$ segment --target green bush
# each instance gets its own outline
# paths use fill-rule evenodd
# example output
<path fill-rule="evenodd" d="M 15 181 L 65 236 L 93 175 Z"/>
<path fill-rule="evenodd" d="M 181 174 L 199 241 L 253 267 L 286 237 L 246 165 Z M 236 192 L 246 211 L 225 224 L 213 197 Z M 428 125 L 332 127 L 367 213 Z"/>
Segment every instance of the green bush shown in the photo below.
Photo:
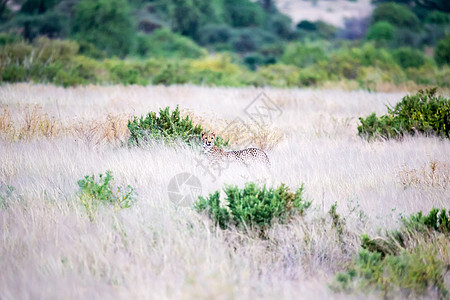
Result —
<path fill-rule="evenodd" d="M 206 198 L 200 196 L 198 201 L 193 205 L 198 212 L 204 212 L 218 225 L 223 229 L 230 227 L 234 227 L 241 230 L 250 230 L 255 229 L 261 233 L 268 228 L 275 222 L 286 223 L 295 215 L 303 215 L 306 210 L 310 207 L 311 202 L 305 201 L 303 197 L 303 185 L 297 189 L 295 193 L 291 192 L 288 187 L 283 184 L 276 189 L 272 188 L 260 187 L 253 183 L 247 183 L 243 189 L 239 189 L 237 186 L 227 186 L 223 189 L 226 195 L 225 203 L 221 203 L 220 198 L 220 192 L 218 191 Z"/>
<path fill-rule="evenodd" d="M 269 44 L 273 44 L 279 42 L 279 38 L 277 36 L 270 32 L 257 27 L 246 28 L 236 29 L 232 31 L 232 35 L 230 39 L 234 51 L 239 52 L 249 52 L 258 50 L 264 46 Z"/>
<path fill-rule="evenodd" d="M 11 44 L 21 42 L 22 40 L 21 36 L 15 34 L 1 33 L 0 34 L 0 47 L 5 45 L 7 44 Z"/>
<path fill-rule="evenodd" d="M 180 115 L 179 107 L 177 106 L 171 113 L 168 107 L 159 110 L 159 116 L 154 112 L 148 113 L 146 117 L 135 117 L 128 122 L 128 128 L 130 132 L 130 136 L 128 142 L 129 145 L 140 146 L 149 142 L 152 140 L 170 142 L 177 140 L 181 140 L 189 145 L 191 145 L 194 141 L 200 143 L 200 136 L 202 131 L 206 131 L 199 125 L 194 125 L 192 120 L 188 115 L 183 119 Z M 224 142 L 221 137 L 217 137 L 216 142 L 216 146 L 221 147 L 228 145 L 228 141 Z"/>
<path fill-rule="evenodd" d="M 425 249 L 418 248 L 411 251 L 403 251 L 398 255 L 389 255 L 383 258 L 379 252 L 371 252 L 364 249 L 360 250 L 357 257 L 348 271 L 344 273 L 340 273 L 336 275 L 336 290 L 342 290 L 348 292 L 358 289 L 367 293 L 375 291 L 381 291 L 386 299 L 397 296 L 408 297 L 426 296 L 430 289 L 436 289 L 440 298 L 444 298 L 449 294 L 444 282 L 445 267 L 437 252 L 423 247 Z"/>
<path fill-rule="evenodd" d="M 248 82 L 248 73 L 250 73 L 247 69 L 232 62 L 233 57 L 227 54 L 221 54 L 219 55 L 212 56 L 199 60 L 194 60 L 189 62 L 189 82 L 196 84 L 202 84 L 221 86 L 245 86 Z"/>
<path fill-rule="evenodd" d="M 367 40 L 372 40 L 383 46 L 387 45 L 389 42 L 393 40 L 395 33 L 395 27 L 388 22 L 386 21 L 379 21 L 372 25 L 368 30 L 366 36 Z"/>
<path fill-rule="evenodd" d="M 25 14 L 18 14 L 8 23 L 5 26 L 17 32 L 19 27 L 22 36 L 26 40 L 32 41 L 35 38 L 41 36 L 45 36 L 53 38 L 66 38 L 69 33 L 69 18 L 61 12 L 53 10 L 50 10 L 42 14 L 35 14 L 31 15 Z"/>
<path fill-rule="evenodd" d="M 122 186 L 114 187 L 113 184 L 114 179 L 111 172 L 107 171 L 104 175 L 100 173 L 98 181 L 96 180 L 94 175 L 84 177 L 84 179 L 78 181 L 79 191 L 79 199 L 85 208 L 90 220 L 94 221 L 96 213 L 100 204 L 106 205 L 108 204 L 113 205 L 116 211 L 125 208 L 129 208 L 135 201 L 134 190 L 130 185 L 125 190 Z"/>
<path fill-rule="evenodd" d="M 233 29 L 229 25 L 225 24 L 207 24 L 199 29 L 198 39 L 197 39 L 200 44 L 203 45 L 225 44 L 229 42 L 232 35 Z"/>
<path fill-rule="evenodd" d="M 125 0 L 82 0 L 76 4 L 75 14 L 72 23 L 72 33 L 77 40 L 87 42 L 92 44 L 110 55 L 115 55 L 123 57 L 130 53 L 134 46 L 136 35 L 129 10 L 128 2 Z"/>
<path fill-rule="evenodd" d="M 107 57 L 107 53 L 104 51 L 97 48 L 94 44 L 84 41 L 80 41 L 78 42 L 79 46 L 79 53 L 83 55 L 94 59 L 101 60 L 105 59 Z"/>
<path fill-rule="evenodd" d="M 433 88 L 425 91 L 419 90 L 417 94 L 405 96 L 396 106 L 392 108 L 388 107 L 388 114 L 378 118 L 375 113 L 372 114 L 365 119 L 359 118 L 361 124 L 358 128 L 359 135 L 368 139 L 379 137 L 386 138 L 400 137 L 406 134 L 424 133 L 427 134 L 435 134 L 443 137 L 450 138 L 450 99 L 436 95 L 437 88 Z"/>
<path fill-rule="evenodd" d="M 329 39 L 335 37 L 337 32 L 337 28 L 332 25 L 322 21 L 310 22 L 312 21 L 303 20 L 296 25 L 298 35 L 302 36 L 302 35 L 314 38 Z"/>
<path fill-rule="evenodd" d="M 393 52 L 393 56 L 396 61 L 401 67 L 405 69 L 408 68 L 418 68 L 425 64 L 425 57 L 423 52 L 419 50 L 410 48 L 411 47 L 403 47 L 398 49 L 397 49 Z"/>
<path fill-rule="evenodd" d="M 306 20 L 301 20 L 296 26 L 296 28 L 305 30 L 309 31 L 313 31 L 317 30 L 317 27 L 315 22 L 313 22 Z"/>
<path fill-rule="evenodd" d="M 28 14 L 40 14 L 44 13 L 48 10 L 53 8 L 59 1 L 57 0 L 26 0 L 23 4 L 20 9 L 21 12 Z"/>
<path fill-rule="evenodd" d="M 193 41 L 187 37 L 182 36 L 173 32 L 166 28 L 155 30 L 151 35 L 138 35 L 138 42 L 137 51 L 140 56 L 161 57 L 191 58 L 198 58 L 205 55 L 206 51 L 200 47 Z"/>
<path fill-rule="evenodd" d="M 257 71 L 257 85 L 268 85 L 278 87 L 295 87 L 299 86 L 300 82 L 300 75 L 301 69 L 295 66 L 291 65 L 277 64 L 260 67 Z"/>
<path fill-rule="evenodd" d="M 370 238 L 367 234 L 362 236 L 360 249 L 358 255 L 349 266 L 347 271 L 336 275 L 332 288 L 338 291 L 352 292 L 357 289 L 366 292 L 378 291 L 384 294 L 384 298 L 395 298 L 399 296 L 412 298 L 427 296 L 431 289 L 437 291 L 438 299 L 445 299 L 449 294 L 444 278 L 447 271 L 448 258 L 445 253 L 448 249 L 450 226 L 450 213 L 445 209 L 440 210 L 433 208 L 428 215 L 423 215 L 421 211 L 403 219 L 401 229 L 387 232 L 385 237 Z"/>
<path fill-rule="evenodd" d="M 327 80 L 327 75 L 325 71 L 323 69 L 312 66 L 300 70 L 298 80 L 299 78 L 299 85 L 302 86 L 315 86 L 319 85 Z"/>
<path fill-rule="evenodd" d="M 311 65 L 323 60 L 327 60 L 327 56 L 322 46 L 318 45 L 310 45 L 303 43 L 292 43 L 287 45 L 283 54 L 280 60 L 282 63 L 292 65 L 303 68 Z"/>
<path fill-rule="evenodd" d="M 377 6 L 374 10 L 372 14 L 372 22 L 375 23 L 381 21 L 386 21 L 397 27 L 401 27 L 408 28 L 412 30 L 417 31 L 421 28 L 421 23 L 417 16 L 405 5 L 404 5 L 391 2 L 387 3 L 382 3 Z"/>
<path fill-rule="evenodd" d="M 268 25 L 266 26 L 268 30 L 269 30 L 276 35 L 280 37 L 285 39 L 289 39 L 291 35 L 292 31 L 292 20 L 287 16 L 283 14 L 279 13 L 275 13 L 269 15 Z"/>
<path fill-rule="evenodd" d="M 123 61 L 111 60 L 106 61 L 108 70 L 110 74 L 110 79 L 112 83 L 117 84 L 121 84 L 125 85 L 134 84 L 147 85 L 150 80 L 141 76 L 141 72 L 139 69 L 138 65 L 133 64 L 129 62 L 127 63 Z"/>
<path fill-rule="evenodd" d="M 225 14 L 225 18 L 228 24 L 232 25 L 234 27 L 258 27 L 262 25 L 265 17 L 265 13 L 263 9 L 256 3 L 248 0 L 228 0 L 224 2 Z"/>
<path fill-rule="evenodd" d="M 79 46 L 77 42 L 68 40 L 60 40 L 54 39 L 52 40 L 45 37 L 40 37 L 42 38 L 34 39 L 33 46 L 39 50 L 37 57 L 42 63 L 55 62 L 65 63 L 69 62 L 71 58 L 78 54 Z"/>
<path fill-rule="evenodd" d="M 439 24 L 449 24 L 450 22 L 450 14 L 448 13 L 443 12 L 436 10 L 432 10 L 427 16 L 425 21 L 428 23 Z"/>
<path fill-rule="evenodd" d="M 175 84 L 181 84 L 189 82 L 189 76 L 187 68 L 184 64 L 177 62 L 173 63 L 169 62 L 163 66 L 155 76 L 153 76 L 152 81 L 153 84 L 162 84 L 166 85 Z"/>
<path fill-rule="evenodd" d="M 450 35 L 449 35 L 444 38 L 444 39 L 440 40 L 436 46 L 434 54 L 434 58 L 437 63 L 438 64 L 442 66 L 443 65 L 450 65 Z"/>
<path fill-rule="evenodd" d="M 425 228 L 437 231 L 438 232 L 449 234 L 450 232 L 450 210 L 446 211 L 446 209 L 438 209 L 433 207 L 433 208 L 428 215 L 423 215 L 422 211 L 420 211 L 416 214 L 412 215 L 408 218 L 404 218 L 403 221 L 406 226 L 413 229 L 418 230 Z"/>

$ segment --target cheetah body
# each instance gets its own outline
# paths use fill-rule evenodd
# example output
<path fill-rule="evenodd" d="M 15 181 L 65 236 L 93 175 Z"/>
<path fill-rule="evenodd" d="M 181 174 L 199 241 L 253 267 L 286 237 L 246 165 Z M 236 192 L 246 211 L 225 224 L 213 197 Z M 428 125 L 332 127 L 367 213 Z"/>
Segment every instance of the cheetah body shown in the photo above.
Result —
<path fill-rule="evenodd" d="M 214 133 L 207 134 L 202 131 L 202 141 L 205 154 L 209 157 L 212 162 L 218 163 L 225 160 L 238 162 L 244 165 L 247 165 L 257 163 L 263 163 L 270 167 L 270 162 L 266 153 L 262 150 L 258 148 L 249 148 L 241 150 L 235 151 L 225 151 L 221 149 L 214 145 L 215 137 Z"/>

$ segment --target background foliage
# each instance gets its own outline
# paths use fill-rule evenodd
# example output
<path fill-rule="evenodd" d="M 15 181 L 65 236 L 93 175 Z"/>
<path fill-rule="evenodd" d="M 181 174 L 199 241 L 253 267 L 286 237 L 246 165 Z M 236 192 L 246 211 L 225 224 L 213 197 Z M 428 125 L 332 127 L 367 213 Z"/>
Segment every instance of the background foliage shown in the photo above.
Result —
<path fill-rule="evenodd" d="M 23 1 L 2 1 L 0 7 L 0 30 L 1 80 L 7 82 L 29 81 L 46 82 L 66 86 L 91 83 L 98 84 L 120 83 L 125 84 L 179 84 L 185 83 L 234 86 L 251 85 L 270 85 L 283 87 L 312 86 L 323 85 L 330 81 L 343 81 L 355 83 L 357 87 L 372 89 L 385 83 L 430 85 L 449 86 L 450 40 L 450 16 L 448 4 L 442 0 L 428 1 L 413 0 L 403 1 L 373 1 L 376 6 L 370 19 L 349 20 L 342 29 L 323 22 L 302 20 L 296 24 L 287 16 L 279 12 L 273 0 L 257 1 L 191 0 L 187 1 L 169 0 L 156 1 L 148 0 L 27 0 Z M 55 47 L 59 44 L 72 44 L 73 52 L 62 60 L 56 49 L 50 60 L 45 61 L 39 57 L 44 37 L 52 40 L 45 43 L 45 47 Z M 218 69 L 209 64 L 213 61 L 225 62 L 225 69 Z"/>

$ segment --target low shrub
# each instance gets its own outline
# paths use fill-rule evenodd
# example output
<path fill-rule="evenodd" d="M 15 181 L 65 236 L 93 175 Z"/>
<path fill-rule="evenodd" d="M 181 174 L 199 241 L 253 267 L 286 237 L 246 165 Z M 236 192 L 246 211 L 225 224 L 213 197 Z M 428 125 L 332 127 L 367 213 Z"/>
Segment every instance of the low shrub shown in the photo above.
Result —
<path fill-rule="evenodd" d="M 315 86 L 319 85 L 327 80 L 327 75 L 325 71 L 319 68 L 316 68 L 312 66 L 310 66 L 310 67 L 302 69 L 299 73 L 299 78 L 298 76 L 300 86 Z"/>
<path fill-rule="evenodd" d="M 319 61 L 328 60 L 322 45 L 310 45 L 302 43 L 292 43 L 287 46 L 280 60 L 285 64 L 294 65 L 298 67 L 306 67 L 314 64 Z"/>
<path fill-rule="evenodd" d="M 450 210 L 446 211 L 443 207 L 442 209 L 438 209 L 433 207 L 433 208 L 428 215 L 423 215 L 422 211 L 420 211 L 416 214 L 412 215 L 408 218 L 403 219 L 404 224 L 408 227 L 417 230 L 421 230 L 425 229 L 429 230 L 433 230 L 440 233 L 449 234 L 450 232 Z"/>
<path fill-rule="evenodd" d="M 86 212 L 90 220 L 94 221 L 96 213 L 100 204 L 105 205 L 113 205 L 115 210 L 116 211 L 125 208 L 129 208 L 135 201 L 134 189 L 130 186 L 125 189 L 120 186 L 114 187 L 113 184 L 114 179 L 110 170 L 103 174 L 99 174 L 99 178 L 97 182 L 94 175 L 84 177 L 84 179 L 78 181 L 79 191 L 79 198 L 86 210 Z"/>
<path fill-rule="evenodd" d="M 194 208 L 199 212 L 205 212 L 212 219 L 214 223 L 224 229 L 231 227 L 246 231 L 254 229 L 262 233 L 275 222 L 286 223 L 295 215 L 303 215 L 306 210 L 310 207 L 311 202 L 304 200 L 303 193 L 303 185 L 293 193 L 286 185 L 282 184 L 276 188 L 259 187 L 253 183 L 247 183 L 243 189 L 239 189 L 237 186 L 227 186 L 223 189 L 226 195 L 225 203 L 221 203 L 219 190 L 205 198 L 200 196 L 198 201 L 194 204 Z"/>
<path fill-rule="evenodd" d="M 401 47 L 403 48 L 396 49 L 393 54 L 393 56 L 395 60 L 401 67 L 405 69 L 408 68 L 418 68 L 425 64 L 425 57 L 423 52 L 419 50 L 410 48 L 411 47 Z"/>
<path fill-rule="evenodd" d="M 23 40 L 24 39 L 20 36 L 16 34 L 0 33 L 0 46 L 3 46 L 7 44 L 17 43 Z"/>
<path fill-rule="evenodd" d="M 229 25 L 223 24 L 207 24 L 199 29 L 198 36 L 198 42 L 202 45 L 224 44 L 228 43 L 233 33 L 233 29 Z"/>
<path fill-rule="evenodd" d="M 245 28 L 234 29 L 230 38 L 230 42 L 235 52 L 244 53 L 258 50 L 264 46 L 267 45 L 275 44 L 280 42 L 279 38 L 274 34 L 268 31 L 258 28 L 249 27 Z"/>
<path fill-rule="evenodd" d="M 196 44 L 194 41 L 189 38 L 173 32 L 166 28 L 155 30 L 152 34 L 148 35 L 141 34 L 138 37 L 137 53 L 142 56 L 146 56 L 164 58 L 170 57 L 185 58 L 198 58 L 204 56 L 207 52 Z"/>
<path fill-rule="evenodd" d="M 106 63 L 110 76 L 110 81 L 114 84 L 119 84 L 128 85 L 132 84 L 147 85 L 151 79 L 148 78 L 144 78 L 140 75 L 143 73 L 139 70 L 139 65 L 129 62 L 114 60 L 107 60 Z"/>
<path fill-rule="evenodd" d="M 334 283 L 330 286 L 337 291 L 344 291 L 349 293 L 358 290 L 366 292 L 380 292 L 384 294 L 384 298 L 400 297 L 423 297 L 429 295 L 431 291 L 436 291 L 438 299 L 445 299 L 450 294 L 445 284 L 445 275 L 448 270 L 449 256 L 450 211 L 433 208 L 428 215 L 423 215 L 421 211 L 403 219 L 401 229 L 387 232 L 385 237 L 370 238 L 367 234 L 362 236 L 360 249 L 358 255 L 350 265 L 347 271 L 337 274 Z"/>
<path fill-rule="evenodd" d="M 424 90 L 420 90 L 414 95 L 407 95 L 394 107 L 388 107 L 388 114 L 378 118 L 375 113 L 372 114 L 366 118 L 359 118 L 361 124 L 358 128 L 359 135 L 368 139 L 380 137 L 385 138 L 401 137 L 406 134 L 413 135 L 417 133 L 434 134 L 444 137 L 450 138 L 450 99 L 436 95 L 437 88 Z"/>
<path fill-rule="evenodd" d="M 276 87 L 294 87 L 299 86 L 300 80 L 300 71 L 301 69 L 295 66 L 291 65 L 277 64 L 260 67 L 257 71 L 257 85 L 268 85 Z"/>
<path fill-rule="evenodd" d="M 189 63 L 189 82 L 196 84 L 201 84 L 221 86 L 243 86 L 247 84 L 246 76 L 249 72 L 248 69 L 238 65 L 232 62 L 232 56 L 225 54 L 221 54 L 199 60 L 194 60 Z"/>
<path fill-rule="evenodd" d="M 159 70 L 152 78 L 152 84 L 162 84 L 166 85 L 177 84 L 183 84 L 189 82 L 189 78 L 188 67 L 187 65 L 177 61 L 175 62 L 169 62 L 165 64 Z"/>
<path fill-rule="evenodd" d="M 154 112 L 149 112 L 146 117 L 135 117 L 128 122 L 128 128 L 130 132 L 130 136 L 128 142 L 129 145 L 140 146 L 150 142 L 152 140 L 168 142 L 172 142 L 176 140 L 180 140 L 191 146 L 196 141 L 199 145 L 201 132 L 206 130 L 199 125 L 195 125 L 189 115 L 182 119 L 178 105 L 171 113 L 168 107 L 159 110 L 159 116 Z M 222 138 L 217 137 L 215 142 L 216 146 L 221 147 L 228 145 L 228 141 L 224 142 Z"/>

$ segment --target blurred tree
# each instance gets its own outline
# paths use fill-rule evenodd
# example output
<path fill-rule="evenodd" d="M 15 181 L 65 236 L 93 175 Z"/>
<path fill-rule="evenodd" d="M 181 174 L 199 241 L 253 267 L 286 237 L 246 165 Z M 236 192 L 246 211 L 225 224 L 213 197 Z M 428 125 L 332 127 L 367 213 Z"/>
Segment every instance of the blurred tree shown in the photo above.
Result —
<path fill-rule="evenodd" d="M 384 45 L 391 41 L 393 39 L 395 32 L 395 27 L 388 22 L 386 21 L 379 21 L 371 26 L 368 31 L 366 37 L 368 40 L 372 40 L 378 43 L 384 44 Z"/>
<path fill-rule="evenodd" d="M 372 14 L 372 24 L 381 21 L 386 21 L 397 27 L 405 27 L 411 30 L 415 31 L 419 31 L 421 27 L 421 23 L 417 16 L 406 6 L 390 2 L 380 4 L 375 8 Z"/>
<path fill-rule="evenodd" d="M 105 51 L 110 55 L 116 55 L 123 57 L 127 55 L 132 50 L 136 37 L 135 27 L 130 16 L 128 4 L 126 0 L 82 0 L 77 5 L 72 28 L 72 32 L 78 41 L 84 41 L 93 44 L 98 48 Z"/>
<path fill-rule="evenodd" d="M 172 4 L 170 12 L 170 18 L 172 22 L 172 29 L 177 32 L 191 37 L 195 36 L 200 25 L 202 12 L 196 4 L 194 0 L 171 0 Z"/>
<path fill-rule="evenodd" d="M 232 35 L 233 30 L 229 25 L 225 24 L 207 24 L 200 29 L 198 33 L 198 42 L 202 45 L 223 44 L 228 43 Z"/>
<path fill-rule="evenodd" d="M 0 0 L 0 19 L 7 10 L 7 4 L 8 0 Z"/>
<path fill-rule="evenodd" d="M 228 0 L 224 2 L 225 8 L 226 22 L 235 27 L 259 27 L 263 24 L 265 17 L 265 13 L 259 4 L 248 0 Z"/>
<path fill-rule="evenodd" d="M 448 0 L 415 0 L 415 4 L 418 6 L 419 6 L 432 10 L 437 10 L 445 12 L 450 13 L 450 1 Z"/>
<path fill-rule="evenodd" d="M 444 38 L 445 39 L 440 40 L 435 48 L 434 55 L 435 60 L 439 65 L 443 65 L 445 64 L 450 65 L 450 35 L 449 35 Z"/>
<path fill-rule="evenodd" d="M 173 30 L 179 33 L 195 38 L 197 37 L 197 32 L 201 26 L 207 23 L 220 23 L 223 12 L 223 5 L 222 0 L 170 0 L 169 13 L 169 17 L 171 21 Z"/>
<path fill-rule="evenodd" d="M 303 43 L 293 43 L 288 45 L 285 49 L 284 53 L 280 61 L 285 64 L 294 65 L 303 68 L 314 64 L 320 61 L 328 59 L 322 45 L 310 45 Z"/>
<path fill-rule="evenodd" d="M 51 9 L 57 4 L 58 4 L 60 0 L 26 0 L 24 4 L 22 5 L 20 10 L 22 13 L 31 14 L 42 14 Z"/>
<path fill-rule="evenodd" d="M 257 1 L 259 2 L 261 6 L 267 13 L 271 13 L 278 12 L 278 11 L 274 2 L 276 2 L 273 0 L 261 0 Z"/>
<path fill-rule="evenodd" d="M 306 20 L 301 20 L 296 26 L 297 28 L 310 31 L 314 31 L 317 30 L 317 26 L 316 26 L 315 22 L 313 22 Z"/>
<path fill-rule="evenodd" d="M 205 51 L 195 43 L 192 39 L 173 32 L 168 28 L 161 29 L 157 29 L 151 35 L 143 34 L 138 35 L 138 45 L 136 51 L 139 56 L 161 57 L 193 58 L 198 58 L 205 55 Z"/>
<path fill-rule="evenodd" d="M 396 49 L 393 53 L 393 57 L 398 64 L 404 69 L 413 67 L 414 68 L 418 68 L 422 66 L 425 62 L 425 59 L 424 54 L 422 51 L 408 47 L 402 47 L 398 49 Z"/>
<path fill-rule="evenodd" d="M 276 12 L 278 13 L 273 13 L 269 15 L 269 17 L 266 28 L 278 36 L 282 38 L 287 39 L 291 36 L 292 30 L 292 20 L 287 16 L 283 14 Z"/>

